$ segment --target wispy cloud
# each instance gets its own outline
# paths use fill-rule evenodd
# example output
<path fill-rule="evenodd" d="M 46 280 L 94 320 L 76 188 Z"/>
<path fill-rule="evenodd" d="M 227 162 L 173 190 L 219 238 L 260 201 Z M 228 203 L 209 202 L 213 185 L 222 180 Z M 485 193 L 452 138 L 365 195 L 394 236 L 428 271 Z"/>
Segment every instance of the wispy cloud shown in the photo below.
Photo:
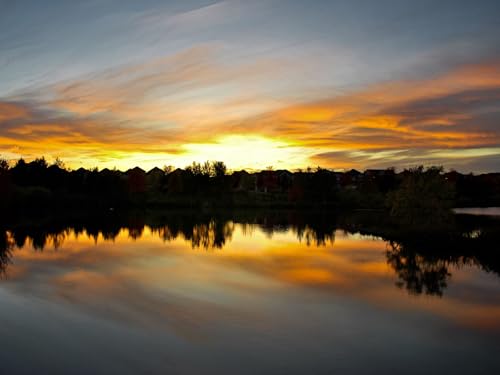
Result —
<path fill-rule="evenodd" d="M 490 167 L 500 148 L 500 108 L 500 65 L 495 61 L 463 66 L 432 78 L 409 81 L 394 81 L 375 84 L 353 92 L 298 101 L 266 91 L 266 79 L 288 79 L 295 65 L 267 59 L 228 63 L 219 57 L 219 45 L 202 45 L 166 57 L 139 64 L 127 65 L 38 89 L 0 101 L 0 145 L 10 153 L 31 157 L 41 154 L 63 156 L 82 163 L 142 163 L 156 163 L 164 157 L 170 163 L 182 162 L 203 152 L 203 148 L 192 146 L 200 143 L 212 155 L 219 146 L 219 154 L 231 157 L 237 150 L 225 140 L 256 137 L 265 144 L 277 146 L 280 150 L 268 154 L 279 155 L 280 163 L 286 167 L 286 155 L 296 162 L 338 167 L 359 167 L 415 164 L 419 162 L 431 162 L 467 169 L 468 165 L 476 167 L 481 159 Z M 442 150 L 453 150 L 448 155 Z M 300 153 L 302 158 L 291 157 Z"/>

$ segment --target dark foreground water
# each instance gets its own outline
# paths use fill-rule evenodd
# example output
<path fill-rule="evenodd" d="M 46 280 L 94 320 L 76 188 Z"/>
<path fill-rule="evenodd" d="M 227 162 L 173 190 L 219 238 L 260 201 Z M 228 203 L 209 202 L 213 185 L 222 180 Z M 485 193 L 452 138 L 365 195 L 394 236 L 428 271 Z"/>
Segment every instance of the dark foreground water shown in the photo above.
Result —
<path fill-rule="evenodd" d="M 232 216 L 168 215 L 113 216 L 101 219 L 32 221 L 3 226 L 0 235 L 0 262 L 4 277 L 0 281 L 0 373 L 5 374 L 363 374 L 374 373 L 417 374 L 500 374 L 500 328 L 499 225 L 495 219 L 463 216 L 450 232 L 437 239 L 424 236 L 403 236 L 384 229 L 383 217 L 341 218 L 285 213 L 277 215 Z"/>

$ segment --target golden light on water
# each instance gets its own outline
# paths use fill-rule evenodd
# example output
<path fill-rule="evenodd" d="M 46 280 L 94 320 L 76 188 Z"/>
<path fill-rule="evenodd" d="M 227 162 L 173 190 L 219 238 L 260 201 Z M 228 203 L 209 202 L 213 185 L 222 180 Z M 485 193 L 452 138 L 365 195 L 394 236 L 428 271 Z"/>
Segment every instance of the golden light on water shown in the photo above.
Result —
<path fill-rule="evenodd" d="M 244 295 L 249 290 L 271 291 L 283 288 L 316 288 L 324 292 L 350 296 L 370 304 L 389 306 L 394 309 L 406 309 L 409 304 L 420 311 L 450 318 L 459 324 L 497 327 L 498 307 L 475 304 L 466 306 L 456 299 L 439 299 L 425 300 L 423 304 L 411 297 L 406 297 L 406 291 L 396 289 L 394 271 L 389 267 L 385 255 L 386 243 L 379 238 L 336 231 L 330 240 L 321 245 L 300 240 L 295 230 L 270 234 L 258 226 L 226 222 L 233 231 L 221 248 L 194 247 L 190 239 L 181 234 L 163 241 L 160 231 L 145 226 L 137 233 L 130 229 L 121 229 L 113 240 L 105 239 L 102 233 L 95 235 L 83 232 L 78 235 L 69 230 L 57 238 L 49 238 L 43 252 L 35 250 L 30 241 L 14 252 L 16 261 L 8 269 L 9 278 L 13 280 L 20 279 L 42 267 L 57 268 L 60 272 L 43 274 L 44 281 L 59 289 L 71 284 L 75 293 L 74 301 L 98 303 L 99 298 L 113 299 L 124 280 L 134 280 L 135 285 L 141 285 L 144 289 L 167 292 L 175 285 L 190 297 L 198 292 L 188 290 L 196 282 L 201 289 L 218 288 L 236 296 Z M 461 270 L 450 266 L 450 271 L 457 275 L 455 283 L 471 283 L 465 275 L 474 275 L 474 270 Z M 128 292 L 126 300 L 117 302 L 127 305 L 129 300 L 143 300 L 140 287 L 132 293 Z M 479 320 L 480 315 L 488 318 L 488 324 Z M 455 312 L 451 317 L 450 306 Z"/>

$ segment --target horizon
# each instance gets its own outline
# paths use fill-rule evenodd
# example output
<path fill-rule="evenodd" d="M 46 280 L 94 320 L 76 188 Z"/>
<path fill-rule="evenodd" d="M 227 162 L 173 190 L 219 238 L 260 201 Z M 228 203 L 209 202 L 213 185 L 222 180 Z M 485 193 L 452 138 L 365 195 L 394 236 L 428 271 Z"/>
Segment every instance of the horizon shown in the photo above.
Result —
<path fill-rule="evenodd" d="M 304 168 L 294 167 L 296 168 L 276 168 L 271 165 L 261 169 L 243 168 L 234 169 L 227 168 L 227 164 L 223 161 L 213 160 L 206 160 L 202 162 L 193 161 L 187 165 L 181 166 L 176 166 L 168 164 L 160 165 L 155 165 L 149 168 L 144 169 L 137 165 L 124 169 L 117 168 L 116 166 L 99 168 L 98 166 L 88 167 L 81 166 L 77 168 L 70 167 L 61 158 L 56 158 L 51 161 L 42 156 L 28 160 L 23 158 L 7 160 L 8 159 L 2 159 L 0 154 L 0 160 L 6 160 L 9 170 L 14 168 L 18 162 L 22 160 L 28 164 L 37 160 L 45 160 L 47 167 L 56 166 L 68 172 L 72 172 L 81 169 L 88 171 L 94 171 L 101 172 L 105 170 L 125 173 L 131 170 L 138 168 L 148 173 L 155 169 L 159 169 L 167 174 L 179 169 L 184 170 L 191 168 L 195 164 L 202 166 L 207 163 L 223 163 L 226 167 L 226 175 L 231 175 L 232 173 L 244 171 L 251 174 L 267 171 L 287 171 L 293 173 L 300 173 L 302 172 L 313 173 L 319 170 L 323 170 L 336 173 L 346 173 L 354 170 L 362 173 L 372 170 L 393 170 L 396 174 L 422 167 L 424 170 L 433 168 L 442 169 L 441 173 L 448 173 L 457 172 L 463 175 L 500 174 L 500 172 L 495 171 L 487 172 L 480 172 L 470 171 L 466 172 L 458 171 L 452 168 L 448 169 L 438 165 L 431 165 L 417 164 L 404 167 L 396 167 L 392 166 L 381 168 L 329 168 L 318 165 L 314 166 L 310 165 Z"/>
<path fill-rule="evenodd" d="M 130 169 L 137 166 L 145 170 L 168 165 L 183 169 L 194 161 L 224 160 L 229 170 L 304 169 L 309 166 L 335 170 L 395 168 L 401 170 L 419 165 L 438 165 L 463 173 L 500 172 L 500 87 L 499 2 L 432 1 L 314 1 L 308 4 L 297 1 L 143 1 L 69 2 L 32 0 L 1 5 L 0 31 L 0 158 L 32 160 L 43 154 L 50 161 L 60 158 L 69 168 Z"/>

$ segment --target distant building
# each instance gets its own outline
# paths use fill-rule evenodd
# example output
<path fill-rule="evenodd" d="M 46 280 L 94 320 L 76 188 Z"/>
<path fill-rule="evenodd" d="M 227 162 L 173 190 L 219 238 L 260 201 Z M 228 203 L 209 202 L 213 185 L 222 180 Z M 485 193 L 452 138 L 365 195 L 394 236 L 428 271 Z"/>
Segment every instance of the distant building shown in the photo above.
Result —
<path fill-rule="evenodd" d="M 287 192 L 291 188 L 293 181 L 293 173 L 287 170 L 278 170 L 276 172 L 278 176 L 278 183 L 279 187 L 282 192 Z"/>
<path fill-rule="evenodd" d="M 279 179 L 279 174 L 276 172 L 278 171 L 267 170 L 257 173 L 257 178 L 256 185 L 257 191 L 267 193 L 272 192 L 276 192 L 280 190 Z"/>
<path fill-rule="evenodd" d="M 356 187 L 358 183 L 360 183 L 362 179 L 363 175 L 362 173 L 354 169 L 349 170 L 351 171 L 344 172 L 341 176 L 340 181 L 340 185 L 343 187 Z"/>
<path fill-rule="evenodd" d="M 449 182 L 456 183 L 462 176 L 459 172 L 455 171 L 451 171 L 444 174 L 445 180 L 447 180 Z"/>
<path fill-rule="evenodd" d="M 114 174 L 115 173 L 107 168 L 105 168 L 98 173 L 102 176 L 113 176 Z"/>
<path fill-rule="evenodd" d="M 178 168 L 168 174 L 167 181 L 167 191 L 170 193 L 183 193 L 184 191 L 184 182 L 186 178 L 187 172 L 181 169 Z"/>
<path fill-rule="evenodd" d="M 363 174 L 365 177 L 366 178 L 372 178 L 381 177 L 385 176 L 385 175 L 387 171 L 386 169 L 366 169 Z"/>
<path fill-rule="evenodd" d="M 256 187 L 256 176 L 249 173 L 243 170 L 241 171 L 237 171 L 232 173 L 230 177 L 231 185 L 231 190 L 236 191 L 254 191 Z"/>
<path fill-rule="evenodd" d="M 88 170 L 82 167 L 80 167 L 80 168 L 73 172 L 73 173 L 81 175 L 85 175 L 88 174 Z"/>
<path fill-rule="evenodd" d="M 134 193 L 142 193 L 146 191 L 146 172 L 138 167 L 132 168 L 134 169 L 129 169 L 126 173 L 129 192 Z"/>
<path fill-rule="evenodd" d="M 150 191 L 158 191 L 162 190 L 162 186 L 163 180 L 165 176 L 165 172 L 156 166 L 155 168 L 154 168 L 147 172 L 146 181 L 147 185 L 147 189 Z"/>

